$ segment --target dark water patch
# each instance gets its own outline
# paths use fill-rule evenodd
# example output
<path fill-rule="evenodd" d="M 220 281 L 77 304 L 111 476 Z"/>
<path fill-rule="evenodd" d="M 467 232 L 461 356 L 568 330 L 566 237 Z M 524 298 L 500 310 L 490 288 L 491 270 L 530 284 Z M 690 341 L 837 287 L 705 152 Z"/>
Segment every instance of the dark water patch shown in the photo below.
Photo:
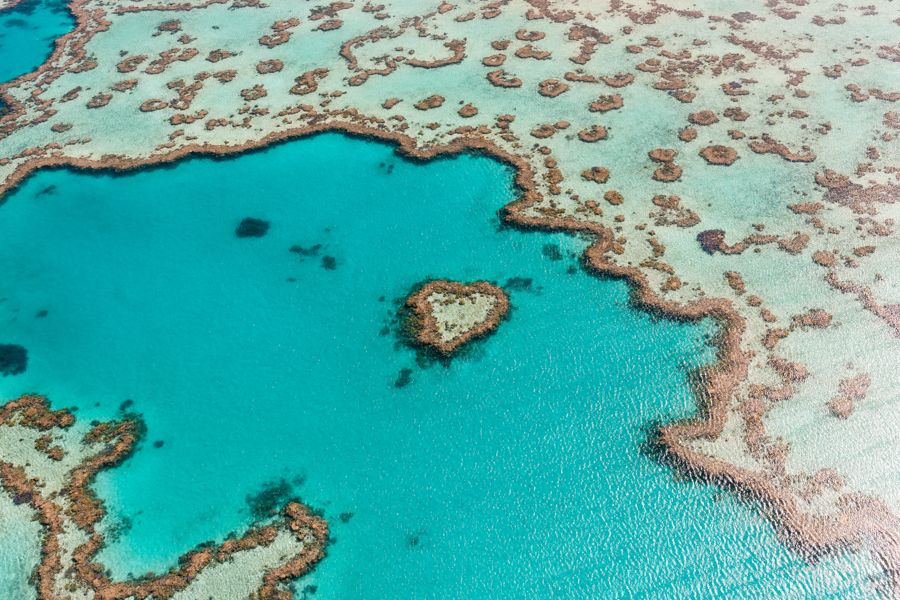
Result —
<path fill-rule="evenodd" d="M 550 243 L 543 245 L 542 250 L 543 256 L 553 261 L 559 261 L 563 259 L 563 254 L 560 248 L 557 244 L 551 244 Z"/>
<path fill-rule="evenodd" d="M 263 237 L 268 231 L 270 227 L 270 222 L 257 218 L 247 217 L 240 222 L 235 231 L 235 235 L 239 238 L 256 238 Z"/>
<path fill-rule="evenodd" d="M 162 448 L 164 445 L 164 441 L 162 440 L 157 440 L 153 442 L 153 447 L 157 449 Z"/>
<path fill-rule="evenodd" d="M 246 503 L 249 510 L 254 519 L 259 520 L 277 515 L 284 506 L 290 501 L 299 500 L 295 490 L 305 483 L 306 475 L 298 475 L 290 480 L 282 478 L 264 483 L 258 492 L 246 496 Z"/>
<path fill-rule="evenodd" d="M 339 516 L 340 521 L 345 524 L 349 522 L 352 518 L 354 513 L 350 512 L 342 512 Z"/>
<path fill-rule="evenodd" d="M 505 281 L 505 282 L 501 287 L 506 290 L 513 291 L 538 291 L 533 286 L 533 279 L 529 277 L 511 277 Z"/>
<path fill-rule="evenodd" d="M 28 354 L 25 347 L 15 344 L 0 344 L 0 372 L 4 377 L 18 375 L 24 373 L 27 368 Z"/>
<path fill-rule="evenodd" d="M 408 368 L 403 368 L 399 373 L 397 378 L 394 383 L 394 387 L 400 389 L 404 388 L 411 383 L 412 377 L 412 370 Z"/>
<path fill-rule="evenodd" d="M 49 313 L 47 309 L 41 309 L 35 314 L 35 318 L 41 319 L 47 317 Z"/>
<path fill-rule="evenodd" d="M 314 257 L 318 256 L 323 247 L 322 243 L 317 243 L 307 247 L 300 245 L 294 245 L 288 250 L 292 253 L 296 254 L 301 257 L 301 259 L 309 257 Z"/>
<path fill-rule="evenodd" d="M 128 516 L 124 515 L 117 518 L 106 530 L 106 534 L 109 542 L 113 542 L 119 540 L 133 528 L 133 519 Z"/>
<path fill-rule="evenodd" d="M 23 492 L 17 493 L 13 496 L 13 505 L 19 505 L 32 502 L 33 497 L 32 493 L 28 492 Z"/>
<path fill-rule="evenodd" d="M 405 536 L 405 540 L 407 547 L 412 548 L 410 549 L 417 547 L 421 544 L 423 535 L 426 533 L 425 530 L 417 530 L 409 533 Z"/>
<path fill-rule="evenodd" d="M 57 186 L 52 184 L 47 186 L 46 186 L 41 189 L 34 194 L 35 199 L 43 196 L 55 194 L 57 190 Z"/>
<path fill-rule="evenodd" d="M 292 484 L 283 478 L 279 480 L 270 482 L 263 485 L 262 489 L 255 494 L 251 494 L 246 497 L 246 501 L 251 514 L 256 519 L 261 519 L 273 516 L 277 514 L 280 508 L 292 499 L 294 495 L 294 488 Z"/>
<path fill-rule="evenodd" d="M 322 268 L 326 270 L 336 270 L 337 266 L 337 261 L 334 257 L 329 255 L 322 256 L 321 264 Z"/>
<path fill-rule="evenodd" d="M 134 404 L 134 401 L 130 399 L 127 399 L 121 403 L 118 408 L 119 412 L 124 412 L 131 408 Z"/>

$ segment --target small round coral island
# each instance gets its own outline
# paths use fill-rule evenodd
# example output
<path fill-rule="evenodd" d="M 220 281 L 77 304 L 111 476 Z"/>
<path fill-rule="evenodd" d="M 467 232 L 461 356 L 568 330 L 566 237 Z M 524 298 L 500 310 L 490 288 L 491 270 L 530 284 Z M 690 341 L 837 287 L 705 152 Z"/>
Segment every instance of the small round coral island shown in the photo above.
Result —
<path fill-rule="evenodd" d="M 472 340 L 492 333 L 509 312 L 509 297 L 503 289 L 485 281 L 466 283 L 442 279 L 428 281 L 418 286 L 405 302 L 405 316 L 403 328 L 412 343 L 427 350 L 435 352 L 444 357 L 450 357 Z"/>

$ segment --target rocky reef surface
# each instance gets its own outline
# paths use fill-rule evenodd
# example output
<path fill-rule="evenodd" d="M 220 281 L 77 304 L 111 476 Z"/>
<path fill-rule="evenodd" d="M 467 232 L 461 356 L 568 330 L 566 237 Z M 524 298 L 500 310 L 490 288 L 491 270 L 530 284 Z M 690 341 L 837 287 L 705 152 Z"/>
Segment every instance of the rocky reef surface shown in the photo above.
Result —
<path fill-rule="evenodd" d="M 481 151 L 514 166 L 521 197 L 502 212 L 511 226 L 582 233 L 595 239 L 582 259 L 587 270 L 631 281 L 635 306 L 680 319 L 714 318 L 721 323 L 718 361 L 695 376 L 699 417 L 662 426 L 654 437 L 674 466 L 756 498 L 785 541 L 811 557 L 835 550 L 865 548 L 883 565 L 888 590 L 900 590 L 900 496 L 898 456 L 900 316 L 896 227 L 900 212 L 899 22 L 892 2 L 757 0 L 742 3 L 597 0 L 528 0 L 436 2 L 340 2 L 311 6 L 287 0 L 179 0 L 141 1 L 71 0 L 78 24 L 41 68 L 1 87 L 7 113 L 0 117 L 0 194 L 40 167 L 127 169 L 170 161 L 195 153 L 226 154 L 332 129 L 395 143 L 400 153 L 417 161 L 459 152 Z"/>
<path fill-rule="evenodd" d="M 495 330 L 509 311 L 508 295 L 500 288 L 482 280 L 466 284 L 448 280 L 432 280 L 420 286 L 418 290 L 407 298 L 405 305 L 407 313 L 404 326 L 416 344 L 445 356 L 450 356 L 474 339 L 487 335 Z"/>

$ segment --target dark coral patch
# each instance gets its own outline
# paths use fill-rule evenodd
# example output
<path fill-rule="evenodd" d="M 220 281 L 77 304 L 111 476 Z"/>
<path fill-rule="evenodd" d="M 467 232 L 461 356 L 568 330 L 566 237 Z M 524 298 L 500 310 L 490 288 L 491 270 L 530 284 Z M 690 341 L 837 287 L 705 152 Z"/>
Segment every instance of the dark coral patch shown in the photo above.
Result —
<path fill-rule="evenodd" d="M 323 269 L 330 270 L 335 270 L 337 267 L 337 262 L 334 257 L 329 255 L 322 256 L 321 265 Z"/>
<path fill-rule="evenodd" d="M 397 378 L 394 383 L 394 387 L 400 389 L 406 387 L 411 381 L 412 370 L 408 368 L 403 368 L 399 373 Z"/>
<path fill-rule="evenodd" d="M 284 479 L 282 479 L 265 483 L 257 493 L 248 495 L 247 494 L 246 501 L 251 513 L 255 519 L 260 519 L 269 518 L 277 514 L 281 507 L 291 500 L 294 496 L 294 482 L 289 482 Z"/>
<path fill-rule="evenodd" d="M 299 245 L 294 245 L 288 250 L 292 253 L 296 254 L 301 257 L 313 257 L 317 256 L 322 248 L 323 247 L 321 243 L 318 243 L 308 247 L 306 247 Z"/>
<path fill-rule="evenodd" d="M 559 261 L 563 259 L 563 255 L 561 250 L 558 245 L 554 244 L 545 244 L 542 248 L 542 254 L 547 258 L 553 261 Z"/>
<path fill-rule="evenodd" d="M 249 217 L 242 220 L 235 230 L 235 234 L 238 238 L 261 237 L 267 233 L 270 226 L 269 222 L 261 219 Z"/>
<path fill-rule="evenodd" d="M 704 251 L 709 254 L 713 254 L 721 248 L 724 243 L 726 231 L 719 229 L 701 231 L 697 236 L 697 240 Z"/>
<path fill-rule="evenodd" d="M 27 351 L 23 346 L 12 344 L 0 344 L 0 373 L 4 376 L 18 375 L 25 372 L 27 365 Z"/>

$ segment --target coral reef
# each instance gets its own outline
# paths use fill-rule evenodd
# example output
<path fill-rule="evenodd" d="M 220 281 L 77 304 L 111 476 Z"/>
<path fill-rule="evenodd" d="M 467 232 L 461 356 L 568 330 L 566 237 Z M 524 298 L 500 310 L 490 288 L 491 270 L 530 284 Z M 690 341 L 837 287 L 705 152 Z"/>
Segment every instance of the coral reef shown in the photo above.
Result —
<path fill-rule="evenodd" d="M 487 282 L 479 281 L 466 284 L 447 280 L 432 280 L 422 285 L 408 297 L 404 305 L 404 327 L 415 344 L 449 357 L 472 340 L 486 335 L 494 331 L 509 311 L 509 298 L 502 289 Z"/>

